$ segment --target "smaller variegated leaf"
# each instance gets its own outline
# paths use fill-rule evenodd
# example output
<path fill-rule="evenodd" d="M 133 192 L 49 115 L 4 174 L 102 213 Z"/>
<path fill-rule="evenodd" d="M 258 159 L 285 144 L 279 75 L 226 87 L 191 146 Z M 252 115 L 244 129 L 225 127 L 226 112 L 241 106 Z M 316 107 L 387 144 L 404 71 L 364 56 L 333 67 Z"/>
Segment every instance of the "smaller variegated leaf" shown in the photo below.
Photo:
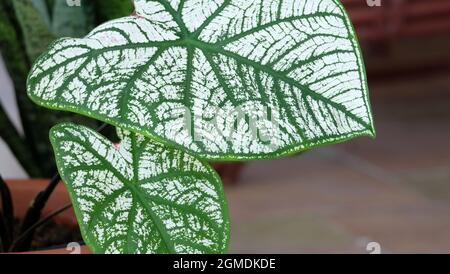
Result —
<path fill-rule="evenodd" d="M 118 149 L 108 140 L 96 132 L 83 126 L 71 124 L 61 124 L 51 129 L 50 138 L 55 151 L 58 168 L 70 194 L 84 239 L 94 253 L 226 253 L 229 237 L 229 224 L 226 201 L 220 180 L 215 172 L 206 164 L 183 152 L 165 147 L 134 133 L 118 130 L 122 140 Z"/>

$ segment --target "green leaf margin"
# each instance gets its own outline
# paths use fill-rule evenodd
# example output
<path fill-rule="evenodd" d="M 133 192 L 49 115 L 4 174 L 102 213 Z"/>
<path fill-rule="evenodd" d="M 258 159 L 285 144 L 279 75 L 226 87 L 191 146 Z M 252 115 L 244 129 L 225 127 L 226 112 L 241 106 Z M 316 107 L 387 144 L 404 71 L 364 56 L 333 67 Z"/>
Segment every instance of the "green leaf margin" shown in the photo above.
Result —
<path fill-rule="evenodd" d="M 208 171 L 215 180 L 216 185 L 219 189 L 218 195 L 221 201 L 223 201 L 222 208 L 223 219 L 225 220 L 224 229 L 228 237 L 222 253 L 228 253 L 230 242 L 231 229 L 228 203 L 221 179 L 217 172 L 207 163 L 190 154 L 183 151 L 186 154 L 200 162 Z M 82 214 L 76 203 L 73 202 L 77 196 L 73 189 L 65 182 L 69 181 L 62 162 L 63 160 L 55 148 L 54 150 L 56 163 L 60 175 L 66 187 L 73 205 L 73 207 L 78 222 L 82 222 L 81 218 Z M 96 254 L 100 254 L 101 248 L 88 237 L 85 236 L 89 234 L 88 233 L 83 225 L 79 224 L 80 229 L 83 239 L 92 252 Z M 51 128 L 49 135 L 50 140 L 53 147 L 58 145 L 58 139 L 55 135 L 58 130 L 67 126 L 80 126 L 76 124 L 68 122 L 58 124 Z M 87 127 L 82 126 L 90 130 L 92 134 L 94 134 L 105 141 L 113 144 L 112 142 L 102 135 Z M 169 148 L 172 150 L 177 150 L 173 148 Z"/>

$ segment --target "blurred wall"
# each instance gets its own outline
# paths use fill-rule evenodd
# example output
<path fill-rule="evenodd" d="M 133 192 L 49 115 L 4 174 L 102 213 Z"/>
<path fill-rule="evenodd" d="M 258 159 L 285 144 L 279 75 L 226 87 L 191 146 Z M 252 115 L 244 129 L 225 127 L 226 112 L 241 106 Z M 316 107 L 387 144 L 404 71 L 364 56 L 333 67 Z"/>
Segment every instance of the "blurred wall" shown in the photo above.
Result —
<path fill-rule="evenodd" d="M 12 83 L 9 77 L 2 59 L 0 55 L 0 101 L 3 106 L 14 124 L 20 132 L 24 132 L 21 127 L 19 115 L 15 100 Z M 5 178 L 26 178 L 27 176 L 24 171 L 2 139 L 0 139 L 0 174 Z"/>

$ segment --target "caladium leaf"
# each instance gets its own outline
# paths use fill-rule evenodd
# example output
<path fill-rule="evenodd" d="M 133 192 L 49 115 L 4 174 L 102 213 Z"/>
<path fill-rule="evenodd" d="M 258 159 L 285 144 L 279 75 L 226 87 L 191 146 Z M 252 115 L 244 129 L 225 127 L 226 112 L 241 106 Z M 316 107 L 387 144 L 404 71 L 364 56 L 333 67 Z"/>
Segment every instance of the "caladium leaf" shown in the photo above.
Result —
<path fill-rule="evenodd" d="M 374 134 L 364 65 L 356 37 L 348 17 L 338 0 L 213 0 L 209 1 L 189 0 L 135 0 L 136 15 L 109 22 L 98 27 L 84 39 L 65 39 L 56 41 L 34 66 L 28 81 L 29 96 L 37 103 L 47 107 L 77 112 L 87 115 L 187 150 L 200 157 L 211 159 L 248 159 L 276 157 L 324 144 L 340 142 L 357 136 Z"/>
<path fill-rule="evenodd" d="M 229 223 L 226 203 L 222 186 L 220 180 L 214 171 L 206 164 L 183 152 L 165 147 L 139 135 L 125 131 L 119 131 L 122 140 L 118 148 L 105 138 L 94 131 L 83 126 L 71 124 L 61 124 L 51 129 L 50 138 L 54 148 L 59 171 L 69 191 L 84 239 L 94 253 L 222 253 L 226 251 L 229 238 Z"/>

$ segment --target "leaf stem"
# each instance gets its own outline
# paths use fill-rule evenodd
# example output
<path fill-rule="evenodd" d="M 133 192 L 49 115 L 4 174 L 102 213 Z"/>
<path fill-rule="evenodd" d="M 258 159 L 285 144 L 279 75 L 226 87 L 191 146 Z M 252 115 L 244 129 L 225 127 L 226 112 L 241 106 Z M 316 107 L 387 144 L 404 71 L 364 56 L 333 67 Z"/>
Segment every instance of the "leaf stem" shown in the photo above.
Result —
<path fill-rule="evenodd" d="M 49 199 L 51 195 L 54 191 L 61 179 L 61 178 L 58 172 L 50 181 L 47 187 L 42 191 L 37 194 L 33 201 L 24 218 L 21 226 L 20 233 L 23 234 L 31 228 L 37 223 L 41 216 L 43 210 Z M 34 235 L 34 228 L 32 231 L 27 233 L 27 237 L 22 237 L 22 240 L 17 242 L 12 250 L 13 251 L 25 251 L 29 249 Z M 97 129 L 98 132 L 101 132 L 107 128 L 108 124 L 104 123 L 99 127 Z"/>
<path fill-rule="evenodd" d="M 50 181 L 47 187 L 43 191 L 39 192 L 31 204 L 24 218 L 21 226 L 20 233 L 23 234 L 31 228 L 36 224 L 41 216 L 42 211 L 54 190 L 58 184 L 61 179 L 60 175 L 56 174 Z M 11 249 L 11 251 L 16 251 L 20 252 L 28 250 L 30 246 L 33 237 L 33 233 L 27 232 L 28 237 L 21 237 L 20 241 L 15 240 L 15 243 Z"/>
<path fill-rule="evenodd" d="M 13 242 L 11 246 L 10 251 L 14 251 L 15 248 L 16 250 L 16 245 L 30 237 L 32 237 L 35 231 L 35 230 L 51 221 L 54 217 L 71 208 L 73 203 L 69 203 L 64 206 L 52 212 L 45 217 L 34 224 L 21 234 L 17 237 L 17 239 Z"/>

